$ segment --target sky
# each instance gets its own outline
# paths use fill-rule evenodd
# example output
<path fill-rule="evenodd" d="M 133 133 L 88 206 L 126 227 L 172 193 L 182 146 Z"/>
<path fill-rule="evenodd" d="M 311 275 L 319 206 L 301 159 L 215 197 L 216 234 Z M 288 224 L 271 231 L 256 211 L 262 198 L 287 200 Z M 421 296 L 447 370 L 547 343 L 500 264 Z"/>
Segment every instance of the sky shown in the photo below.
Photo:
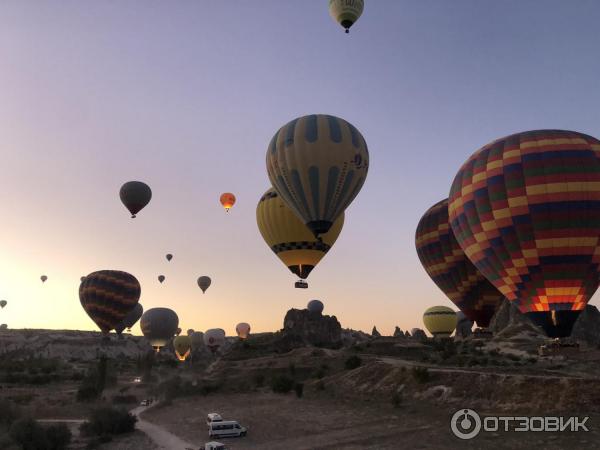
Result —
<path fill-rule="evenodd" d="M 453 306 L 422 269 L 413 244 L 417 221 L 431 205 L 446 197 L 459 166 L 476 150 L 494 139 L 520 131 L 542 128 L 569 129 L 600 137 L 600 61 L 598 57 L 600 2 L 552 0 L 365 0 L 365 12 L 348 36 L 328 15 L 326 0 L 131 1 L 3 0 L 0 6 L 0 297 L 10 303 L 0 311 L 0 321 L 12 328 L 98 329 L 81 307 L 78 297 L 79 277 L 99 269 L 130 271 L 141 282 L 143 308 L 163 306 L 176 310 L 182 330 L 220 327 L 232 335 L 237 322 L 248 321 L 255 332 L 279 330 L 289 307 L 303 308 L 311 298 L 323 300 L 326 314 L 335 315 L 344 327 L 391 334 L 396 325 L 404 329 L 422 326 L 422 311 L 433 305 Z M 255 216 L 256 203 L 269 186 L 264 159 L 268 144 L 277 129 L 295 117 L 315 113 L 333 114 L 349 121 L 362 132 L 370 148 L 370 167 L 365 186 L 348 209 L 342 236 L 310 276 L 308 290 L 292 288 L 296 279 L 265 244 L 258 231 Z M 133 220 L 118 198 L 119 187 L 128 180 L 142 180 L 152 187 L 153 201 Z M 238 202 L 227 215 L 218 201 L 222 192 L 234 192 Z M 204 296 L 195 282 L 199 275 L 209 275 L 214 282 Z M 167 276 L 163 285 L 156 281 L 159 273 Z M 171 263 L 163 255 L 174 253 Z"/>

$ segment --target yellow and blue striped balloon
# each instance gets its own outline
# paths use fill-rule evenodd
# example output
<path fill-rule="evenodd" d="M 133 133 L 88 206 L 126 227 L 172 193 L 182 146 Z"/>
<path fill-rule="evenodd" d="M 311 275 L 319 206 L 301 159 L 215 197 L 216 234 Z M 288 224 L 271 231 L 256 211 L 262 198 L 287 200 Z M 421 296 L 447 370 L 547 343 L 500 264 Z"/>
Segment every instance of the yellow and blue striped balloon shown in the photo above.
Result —
<path fill-rule="evenodd" d="M 279 129 L 272 139 L 267 152 L 266 161 L 268 176 L 274 188 L 284 201 L 316 236 L 326 233 L 357 195 L 365 182 L 369 165 L 369 153 L 364 137 L 353 125 L 343 119 L 328 115 L 308 115 L 293 120 Z"/>

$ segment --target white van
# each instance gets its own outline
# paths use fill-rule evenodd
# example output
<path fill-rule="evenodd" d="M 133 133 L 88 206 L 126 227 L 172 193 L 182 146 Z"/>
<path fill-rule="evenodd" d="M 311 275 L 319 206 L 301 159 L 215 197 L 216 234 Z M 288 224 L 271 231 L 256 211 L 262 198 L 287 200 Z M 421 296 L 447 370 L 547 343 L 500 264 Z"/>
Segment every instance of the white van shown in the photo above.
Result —
<path fill-rule="evenodd" d="M 219 422 L 214 422 L 210 423 L 209 428 L 209 437 L 224 437 L 228 436 L 235 437 L 245 436 L 247 433 L 247 428 L 242 426 L 236 421 L 221 421 Z"/>
<path fill-rule="evenodd" d="M 204 450 L 227 450 L 227 448 L 224 444 L 214 441 L 205 443 Z"/>
<path fill-rule="evenodd" d="M 206 420 L 207 426 L 211 426 L 209 425 L 213 422 L 219 422 L 223 421 L 223 420 L 220 414 L 216 413 L 209 413 Z"/>

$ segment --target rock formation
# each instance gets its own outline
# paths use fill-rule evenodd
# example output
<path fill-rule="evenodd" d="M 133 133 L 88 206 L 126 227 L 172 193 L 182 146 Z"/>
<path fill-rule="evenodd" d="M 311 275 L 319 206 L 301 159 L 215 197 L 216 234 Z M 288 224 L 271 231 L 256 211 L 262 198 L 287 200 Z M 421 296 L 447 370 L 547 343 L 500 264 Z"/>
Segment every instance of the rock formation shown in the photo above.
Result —
<path fill-rule="evenodd" d="M 374 326 L 371 334 L 373 338 L 374 337 L 381 337 L 381 335 L 378 331 L 376 327 L 377 326 Z"/>
<path fill-rule="evenodd" d="M 319 346 L 333 346 L 341 344 L 342 339 L 341 326 L 336 317 L 312 312 L 312 313 L 307 310 L 290 309 L 286 314 L 284 320 L 284 327 L 282 331 L 284 340 L 293 342 Z"/>
<path fill-rule="evenodd" d="M 397 326 L 396 325 L 395 330 L 393 336 L 393 337 L 398 338 L 404 338 L 405 336 L 402 330 Z"/>
<path fill-rule="evenodd" d="M 573 327 L 571 338 L 588 343 L 588 344 L 596 346 L 600 345 L 600 313 L 596 307 L 592 305 L 587 305 L 585 309 L 580 314 Z"/>

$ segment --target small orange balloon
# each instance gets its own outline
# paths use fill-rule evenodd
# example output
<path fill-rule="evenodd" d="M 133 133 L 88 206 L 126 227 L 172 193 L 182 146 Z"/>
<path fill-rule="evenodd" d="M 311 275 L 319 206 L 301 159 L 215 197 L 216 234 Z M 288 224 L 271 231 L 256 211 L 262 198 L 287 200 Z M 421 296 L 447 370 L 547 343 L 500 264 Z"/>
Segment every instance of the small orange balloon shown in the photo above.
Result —
<path fill-rule="evenodd" d="M 235 204 L 236 198 L 234 194 L 230 193 L 223 193 L 220 197 L 220 201 L 223 206 L 227 212 L 228 212 L 231 207 Z"/>

